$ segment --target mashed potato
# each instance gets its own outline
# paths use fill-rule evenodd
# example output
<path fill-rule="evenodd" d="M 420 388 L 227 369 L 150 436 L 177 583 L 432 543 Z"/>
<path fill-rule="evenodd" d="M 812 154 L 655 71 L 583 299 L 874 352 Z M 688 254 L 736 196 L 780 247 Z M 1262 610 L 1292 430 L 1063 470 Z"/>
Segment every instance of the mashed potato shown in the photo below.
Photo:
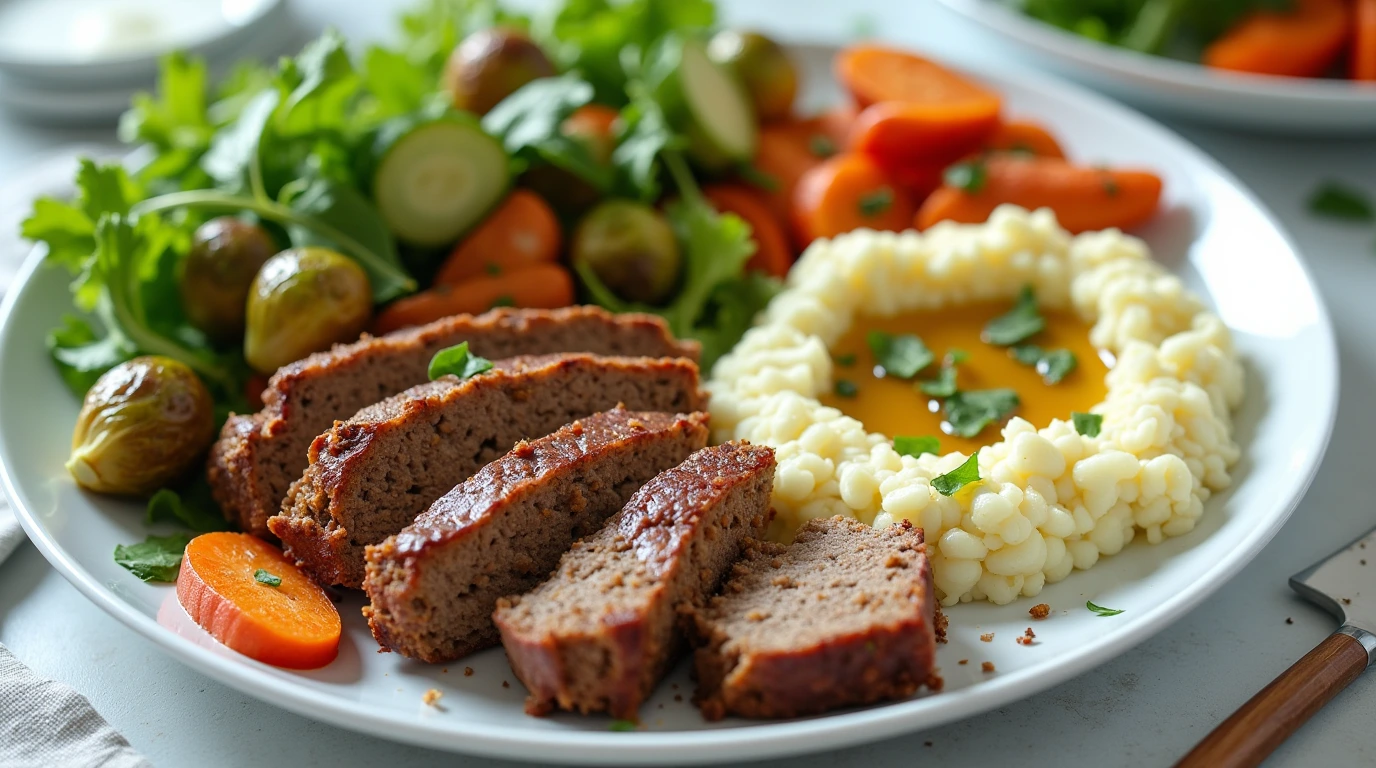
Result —
<path fill-rule="evenodd" d="M 923 233 L 856 232 L 810 246 L 790 275 L 786 286 L 736 348 L 717 364 L 709 385 L 715 439 L 746 439 L 776 447 L 779 462 L 772 499 L 778 513 L 772 534 L 783 540 L 809 518 L 842 514 L 882 527 L 903 518 L 925 529 L 941 603 L 986 600 L 1000 604 L 1039 593 L 1042 588 L 1119 551 L 1141 533 L 1151 544 L 1193 530 L 1209 495 L 1230 485 L 1229 469 L 1240 455 L 1231 433 L 1230 412 L 1243 398 L 1243 374 L 1226 327 L 1173 275 L 1151 260 L 1144 243 L 1113 230 L 1070 237 L 1047 210 L 1031 213 L 1006 205 L 982 225 L 941 224 Z M 1091 342 L 1115 355 L 1104 401 L 1091 410 L 1103 417 L 1101 433 L 1091 439 L 1061 419 L 1041 428 L 1015 417 L 1002 429 L 1002 440 L 978 452 L 981 481 L 947 498 L 932 489 L 930 480 L 964 463 L 966 455 L 907 457 L 894 452 L 890 437 L 818 402 L 817 396 L 833 387 L 830 347 L 847 331 L 857 314 L 889 315 L 982 299 L 1011 299 L 1029 283 L 1043 306 L 1071 309 L 1092 325 Z"/>

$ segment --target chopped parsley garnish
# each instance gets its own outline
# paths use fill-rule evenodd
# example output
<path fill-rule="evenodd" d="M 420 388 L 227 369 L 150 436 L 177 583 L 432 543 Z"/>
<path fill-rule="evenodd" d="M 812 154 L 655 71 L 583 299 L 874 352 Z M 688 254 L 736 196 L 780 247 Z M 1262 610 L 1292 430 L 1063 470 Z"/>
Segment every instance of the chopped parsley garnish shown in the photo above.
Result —
<path fill-rule="evenodd" d="M 966 486 L 980 481 L 978 462 L 979 451 L 977 451 L 960 466 L 949 472 L 932 478 L 931 486 L 944 496 L 951 496 Z"/>
<path fill-rule="evenodd" d="M 917 336 L 909 334 L 891 334 L 883 331 L 873 330 L 867 334 L 867 342 L 878 364 L 884 369 L 885 375 L 903 379 L 911 379 L 934 361 L 935 356 Z"/>
<path fill-rule="evenodd" d="M 852 398 L 857 396 L 858 392 L 858 387 L 853 381 L 846 379 L 836 379 L 834 386 L 834 391 L 837 396 L 841 397 Z"/>
<path fill-rule="evenodd" d="M 1362 191 L 1339 182 L 1327 181 L 1320 185 L 1309 198 L 1308 205 L 1310 211 L 1316 215 L 1356 222 L 1368 222 L 1376 219 L 1376 211 L 1367 195 Z"/>
<path fill-rule="evenodd" d="M 987 170 L 983 162 L 977 160 L 958 163 L 947 168 L 943 175 L 943 180 L 946 185 L 960 189 L 971 194 L 976 194 L 984 188 L 987 180 Z"/>
<path fill-rule="evenodd" d="M 1106 175 L 1103 181 L 1103 188 L 1107 196 L 1111 197 L 1115 197 L 1119 194 L 1120 188 L 1116 180 L 1111 177 Z"/>
<path fill-rule="evenodd" d="M 837 365 L 844 367 L 849 367 L 854 365 L 857 361 L 857 355 L 853 353 L 848 353 L 835 356 L 834 360 Z"/>
<path fill-rule="evenodd" d="M 863 217 L 873 217 L 883 213 L 890 208 L 894 200 L 894 193 L 889 187 L 885 186 L 863 196 L 858 200 L 858 209 Z"/>
<path fill-rule="evenodd" d="M 940 368 L 935 378 L 919 382 L 917 386 L 922 393 L 934 397 L 947 398 L 957 393 L 957 370 L 955 366 L 948 365 Z"/>
<path fill-rule="evenodd" d="M 1010 349 L 1011 355 L 1021 363 L 1034 366 L 1045 382 L 1050 385 L 1058 384 L 1068 375 L 1075 370 L 1078 364 L 1077 356 L 1069 349 L 1057 349 L 1047 350 L 1035 345 L 1016 345 Z"/>
<path fill-rule="evenodd" d="M 490 308 L 507 307 L 511 307 L 515 306 L 515 301 L 513 297 L 509 295 L 500 295 L 492 303 Z"/>
<path fill-rule="evenodd" d="M 149 536 L 141 543 L 129 545 L 117 545 L 114 550 L 114 559 L 117 564 L 128 570 L 143 581 L 176 582 L 185 549 L 190 540 L 188 536 L 181 534 L 174 534 L 165 537 Z"/>
<path fill-rule="evenodd" d="M 1097 615 L 1106 617 L 1118 615 L 1124 612 L 1124 610 L 1107 608 L 1097 605 L 1091 601 L 1086 601 L 1086 608 Z"/>
<path fill-rule="evenodd" d="M 836 154 L 837 148 L 831 138 L 823 134 L 813 134 L 809 140 L 809 151 L 815 156 L 819 158 L 827 158 Z"/>
<path fill-rule="evenodd" d="M 253 577 L 255 581 L 269 587 L 280 587 L 282 581 L 281 577 L 275 575 L 261 568 L 255 570 Z"/>
<path fill-rule="evenodd" d="M 491 262 L 487 262 L 484 266 L 485 273 L 492 276 L 497 276 L 502 273 L 502 269 L 498 264 Z"/>
<path fill-rule="evenodd" d="M 1017 344 L 1044 330 L 1046 322 L 1039 310 L 1033 288 L 1029 285 L 1023 288 L 1013 309 L 1006 313 L 989 321 L 983 329 L 982 338 L 988 343 L 1000 346 L 1009 346 Z"/>
<path fill-rule="evenodd" d="M 917 458 L 926 452 L 939 456 L 940 440 L 935 436 L 930 435 L 912 436 L 900 436 L 893 437 L 893 447 L 899 455 Z"/>
<path fill-rule="evenodd" d="M 608 727 L 610 731 L 622 732 L 635 731 L 638 727 L 636 723 L 628 720 L 617 719 L 612 721 Z"/>
<path fill-rule="evenodd" d="M 469 353 L 467 341 L 442 350 L 435 354 L 429 365 L 428 374 L 431 381 L 446 375 L 454 375 L 462 380 L 492 369 L 493 364 L 490 360 Z"/>
<path fill-rule="evenodd" d="M 961 391 L 947 398 L 944 403 L 945 417 L 953 434 L 961 437 L 972 438 L 982 432 L 984 428 L 993 423 L 1001 423 L 1017 409 L 1020 404 L 1020 400 L 1016 392 L 1010 389 L 991 389 L 987 390 Z"/>
<path fill-rule="evenodd" d="M 970 356 L 969 352 L 960 348 L 949 348 L 946 353 L 943 360 L 943 365 L 948 366 L 952 366 L 966 362 Z"/>
<path fill-rule="evenodd" d="M 1020 363 L 1031 366 L 1035 366 L 1042 357 L 1043 351 L 1041 347 L 1031 344 L 1019 344 L 1010 348 L 1010 354 Z"/>
<path fill-rule="evenodd" d="M 1078 412 L 1072 412 L 1072 422 L 1075 429 L 1080 435 L 1092 438 L 1098 437 L 1101 431 L 1103 416 L 1099 414 L 1095 414 Z"/>
<path fill-rule="evenodd" d="M 780 182 L 774 175 L 767 173 L 752 165 L 748 165 L 741 168 L 739 172 L 740 177 L 748 183 L 767 192 L 774 192 L 780 190 Z"/>

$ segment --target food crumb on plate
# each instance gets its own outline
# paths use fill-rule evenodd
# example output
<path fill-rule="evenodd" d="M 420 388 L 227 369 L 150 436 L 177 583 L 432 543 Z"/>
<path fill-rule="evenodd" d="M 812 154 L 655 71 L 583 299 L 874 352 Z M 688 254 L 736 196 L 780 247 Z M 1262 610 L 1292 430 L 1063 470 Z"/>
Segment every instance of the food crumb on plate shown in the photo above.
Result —
<path fill-rule="evenodd" d="M 467 677 L 471 677 L 474 673 L 474 668 L 465 666 L 463 674 Z"/>
<path fill-rule="evenodd" d="M 1289 617 L 1288 616 L 1285 620 L 1286 625 L 1292 625 L 1294 622 L 1293 618 Z"/>
<path fill-rule="evenodd" d="M 994 632 L 987 633 L 981 634 L 979 639 L 983 642 L 992 642 L 994 638 Z"/>
<path fill-rule="evenodd" d="M 1015 638 L 1015 642 L 1021 645 L 1029 646 L 1033 644 L 1036 636 L 1032 629 L 1028 627 L 1022 636 Z"/>
<path fill-rule="evenodd" d="M 947 631 L 949 624 L 949 619 L 938 606 L 935 613 L 934 628 L 936 643 L 943 644 L 947 642 Z"/>
<path fill-rule="evenodd" d="M 675 702 L 679 702 L 683 701 L 683 698 L 681 694 L 675 694 L 674 699 Z"/>
<path fill-rule="evenodd" d="M 995 671 L 995 666 L 993 662 L 988 661 L 984 661 L 981 665 L 982 671 L 986 673 L 991 673 Z"/>
<path fill-rule="evenodd" d="M 425 704 L 433 707 L 436 706 L 443 695 L 442 692 L 434 688 L 430 688 L 422 695 L 422 700 Z"/>
<path fill-rule="evenodd" d="M 967 665 L 969 661 L 969 659 L 962 659 L 958 661 L 959 666 L 960 665 Z"/>
<path fill-rule="evenodd" d="M 1029 609 L 1029 615 L 1034 619 L 1039 620 L 1047 618 L 1050 612 L 1050 606 L 1045 603 L 1040 603 Z"/>
<path fill-rule="evenodd" d="M 509 681 L 503 680 L 502 683 L 502 687 L 505 688 L 510 688 L 510 685 Z"/>
<path fill-rule="evenodd" d="M 928 747 L 932 747 L 933 746 L 933 742 L 929 740 L 925 741 L 924 742 L 924 746 Z"/>

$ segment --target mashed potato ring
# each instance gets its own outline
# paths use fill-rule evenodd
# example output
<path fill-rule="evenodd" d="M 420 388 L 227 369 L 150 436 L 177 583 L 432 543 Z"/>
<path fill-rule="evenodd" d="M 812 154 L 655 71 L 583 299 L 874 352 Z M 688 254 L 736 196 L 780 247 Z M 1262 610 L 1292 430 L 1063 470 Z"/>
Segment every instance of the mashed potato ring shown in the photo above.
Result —
<path fill-rule="evenodd" d="M 772 498 L 777 514 L 771 534 L 783 540 L 809 518 L 842 514 L 880 527 L 905 518 L 925 531 L 939 597 L 944 606 L 975 599 L 1005 604 L 1118 552 L 1141 533 L 1151 544 L 1193 530 L 1210 495 L 1227 487 L 1240 450 L 1233 439 L 1230 411 L 1244 398 L 1244 377 L 1227 328 L 1173 275 L 1152 260 L 1144 243 L 1114 230 L 1071 236 L 1057 225 L 1053 213 L 1003 206 L 983 225 L 940 224 L 923 233 L 858 231 L 812 244 L 790 273 L 787 284 L 733 351 L 718 362 L 708 385 L 715 440 L 745 439 L 775 447 L 779 461 Z M 1080 435 L 1068 421 L 1058 419 L 1040 429 L 1018 417 L 1005 424 L 1000 441 L 979 451 L 980 482 L 946 498 L 929 481 L 966 461 L 965 454 L 899 456 L 888 437 L 817 401 L 834 384 L 830 348 L 860 314 L 887 316 L 971 301 L 1014 298 L 1029 283 L 1043 306 L 1072 310 L 1092 325 L 1090 341 L 1118 358 L 1106 378 L 1107 396 L 1091 410 L 1103 416 L 1102 431 L 1094 438 Z"/>

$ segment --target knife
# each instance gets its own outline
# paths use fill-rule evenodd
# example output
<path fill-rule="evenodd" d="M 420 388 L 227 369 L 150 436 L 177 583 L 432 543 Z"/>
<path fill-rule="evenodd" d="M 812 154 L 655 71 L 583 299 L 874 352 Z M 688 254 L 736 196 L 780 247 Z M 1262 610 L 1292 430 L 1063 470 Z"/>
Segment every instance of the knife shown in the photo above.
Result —
<path fill-rule="evenodd" d="M 1341 618 L 1341 627 L 1246 703 L 1176 764 L 1176 768 L 1241 768 L 1259 765 L 1268 755 L 1376 660 L 1376 528 L 1345 548 L 1290 578 L 1290 584 L 1299 594 Z"/>

